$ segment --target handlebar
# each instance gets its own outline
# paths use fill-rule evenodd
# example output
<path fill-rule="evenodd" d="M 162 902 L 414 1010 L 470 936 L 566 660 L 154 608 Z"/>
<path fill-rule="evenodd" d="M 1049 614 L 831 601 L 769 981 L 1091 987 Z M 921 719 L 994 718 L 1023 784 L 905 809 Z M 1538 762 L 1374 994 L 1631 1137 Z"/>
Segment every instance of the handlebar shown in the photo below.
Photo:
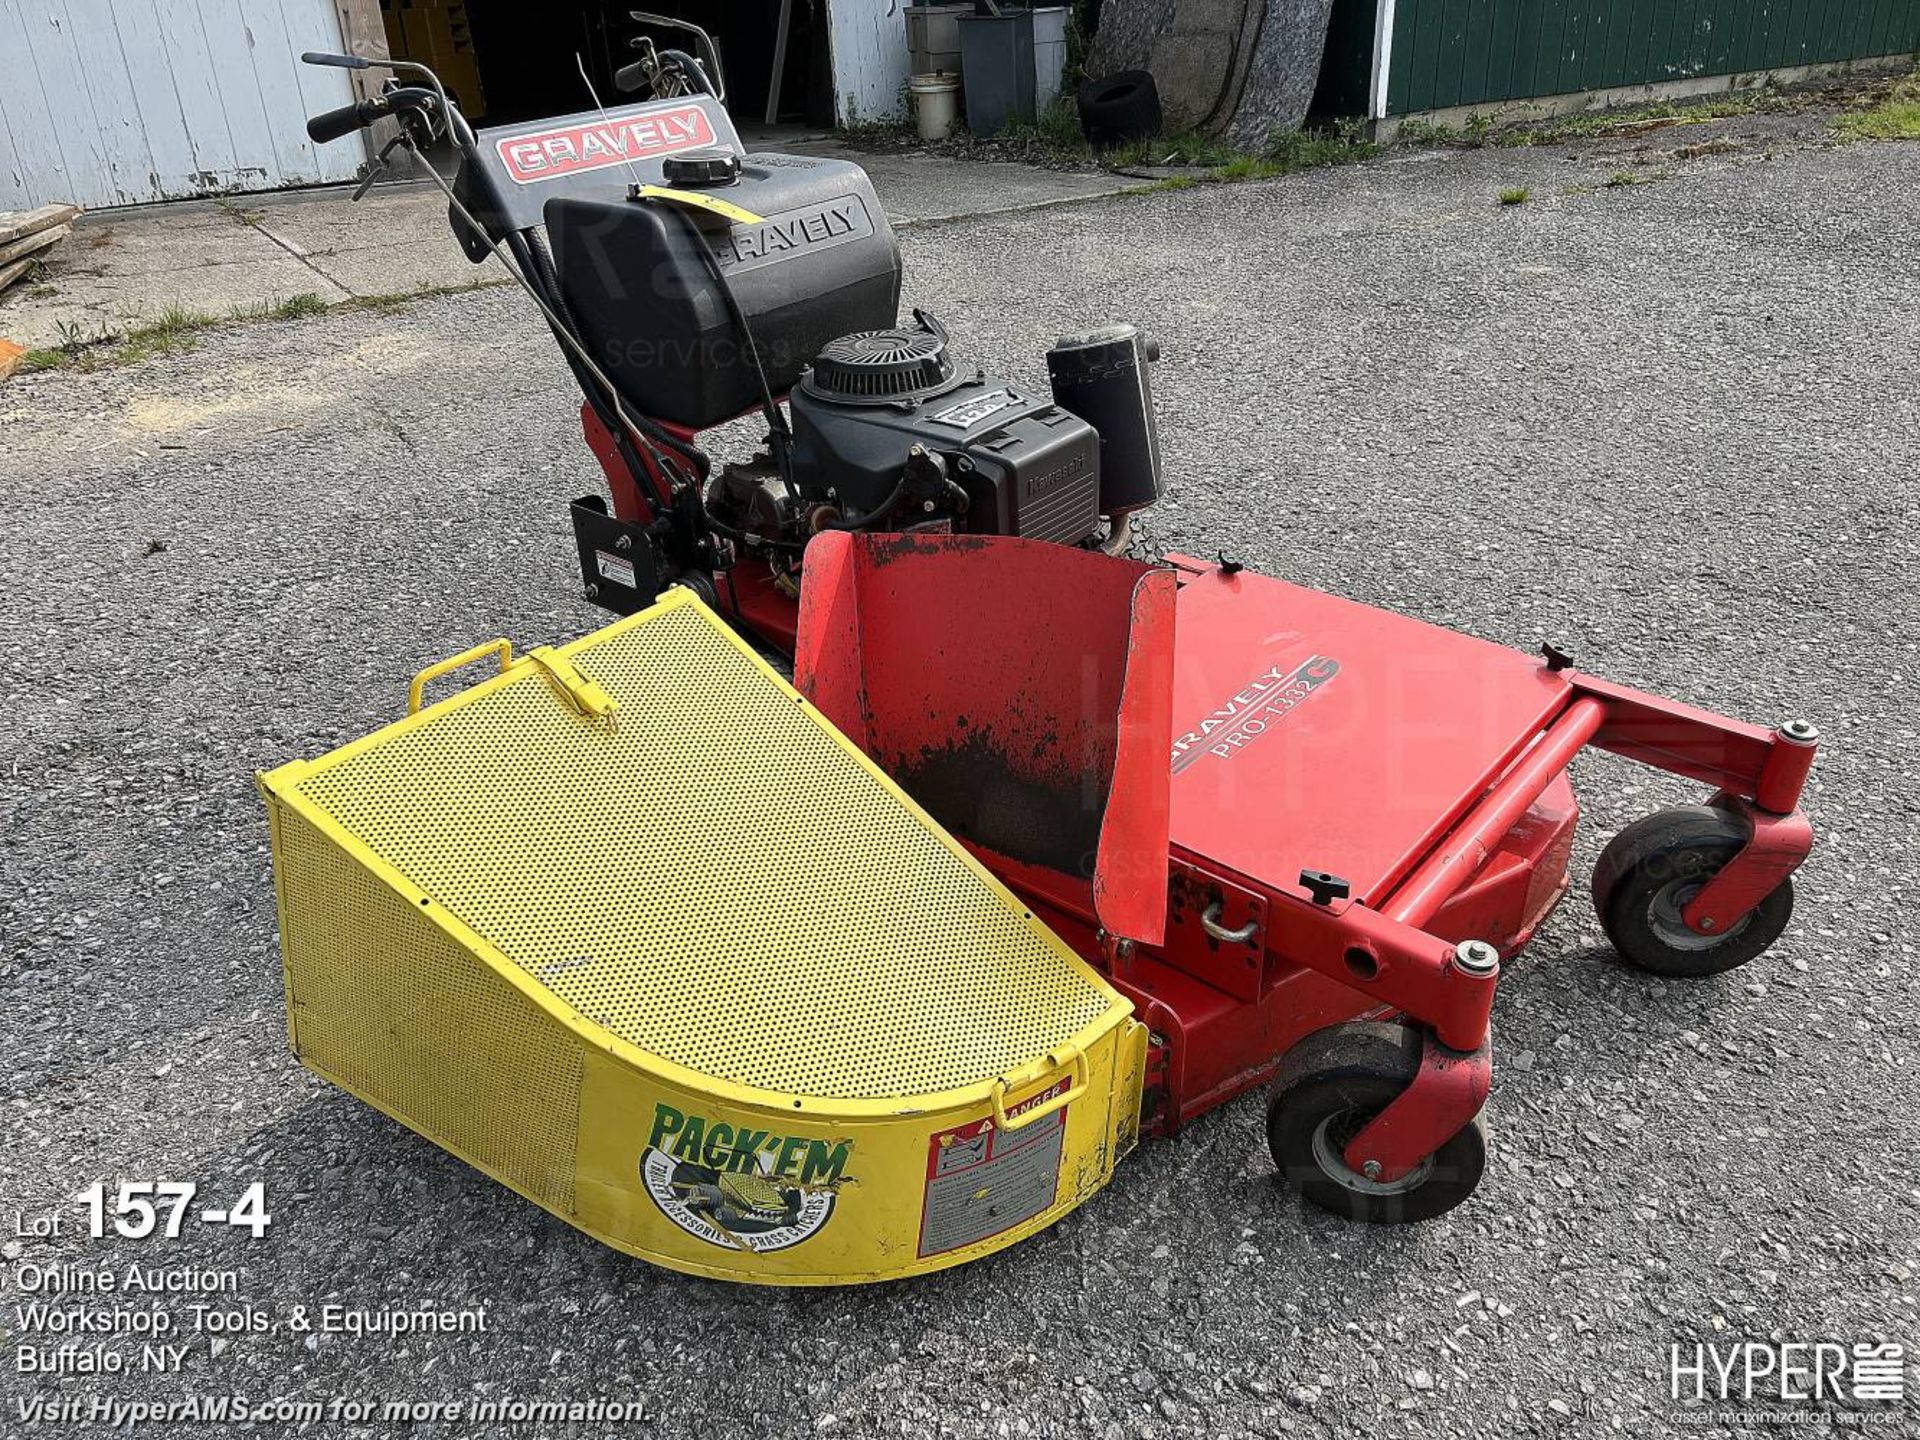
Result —
<path fill-rule="evenodd" d="M 421 86 L 408 86 L 387 90 L 369 99 L 337 108 L 312 117 L 307 121 L 307 133 L 314 143 L 327 143 L 366 127 L 382 117 L 399 112 L 424 112 L 430 121 L 438 103 L 435 92 Z"/>
<path fill-rule="evenodd" d="M 390 111 L 391 107 L 378 98 L 352 103 L 308 118 L 306 127 L 310 140 L 316 143 L 325 143 L 336 140 L 363 128 Z"/>
<path fill-rule="evenodd" d="M 308 64 L 353 69 L 364 69 L 371 68 L 371 62 L 361 57 L 331 52 L 308 51 L 301 55 L 302 62 Z"/>

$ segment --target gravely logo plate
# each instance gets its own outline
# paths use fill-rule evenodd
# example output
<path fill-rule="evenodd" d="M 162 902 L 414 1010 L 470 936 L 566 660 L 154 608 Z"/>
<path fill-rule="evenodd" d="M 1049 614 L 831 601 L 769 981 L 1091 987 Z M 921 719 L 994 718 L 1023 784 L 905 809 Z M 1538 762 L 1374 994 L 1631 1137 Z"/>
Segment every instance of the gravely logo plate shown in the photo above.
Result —
<path fill-rule="evenodd" d="M 526 185 L 633 161 L 651 159 L 686 149 L 715 144 L 715 135 L 708 117 L 696 103 L 636 115 L 564 126 L 501 138 L 494 143 L 503 166 L 515 183 Z"/>

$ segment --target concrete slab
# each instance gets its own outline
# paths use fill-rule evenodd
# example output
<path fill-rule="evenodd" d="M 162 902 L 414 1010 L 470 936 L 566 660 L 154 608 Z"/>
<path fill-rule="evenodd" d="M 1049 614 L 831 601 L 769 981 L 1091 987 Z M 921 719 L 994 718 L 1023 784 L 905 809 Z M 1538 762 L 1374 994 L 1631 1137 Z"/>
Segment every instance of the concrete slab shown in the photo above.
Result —
<path fill-rule="evenodd" d="M 915 150 L 864 152 L 830 137 L 824 140 L 802 141 L 787 147 L 796 152 L 850 160 L 866 169 L 891 220 L 897 225 L 933 221 L 1076 201 L 1115 194 L 1139 182 L 1103 170 L 1061 171 L 1014 163 L 963 161 Z"/>
<path fill-rule="evenodd" d="M 480 282 L 507 281 L 509 273 L 493 260 L 477 267 L 459 249 L 443 224 L 438 239 L 409 241 L 315 253 L 306 257 L 308 265 L 342 290 L 356 297 L 387 296 L 460 287 Z"/>
<path fill-rule="evenodd" d="M 0 335 L 34 347 L 54 345 L 73 332 L 93 338 L 153 318 L 173 305 L 216 317 L 256 309 L 307 292 L 332 302 L 461 286 L 505 276 L 497 266 L 474 267 L 454 243 L 446 225 L 444 196 L 428 181 L 412 180 L 379 186 L 355 204 L 344 186 L 247 198 L 244 203 L 190 202 L 83 215 L 74 237 L 52 255 L 38 283 L 14 288 L 0 304 Z M 1100 171 L 1059 171 L 1012 163 L 979 163 L 912 151 L 863 151 L 829 136 L 785 133 L 757 137 L 767 147 L 850 160 L 867 168 L 891 220 L 902 226 L 1083 200 L 1117 193 L 1137 181 Z"/>
<path fill-rule="evenodd" d="M 60 246 L 35 285 L 13 287 L 17 293 L 0 304 L 0 334 L 30 347 L 52 347 L 73 338 L 92 340 L 110 338 L 160 316 L 171 307 L 218 318 L 241 315 L 302 294 L 317 294 L 332 304 L 349 298 L 349 293 L 297 258 L 263 240 L 241 247 L 238 257 L 163 267 L 123 268 L 96 258 L 108 253 Z M 194 247 L 182 246 L 182 254 L 192 255 Z"/>

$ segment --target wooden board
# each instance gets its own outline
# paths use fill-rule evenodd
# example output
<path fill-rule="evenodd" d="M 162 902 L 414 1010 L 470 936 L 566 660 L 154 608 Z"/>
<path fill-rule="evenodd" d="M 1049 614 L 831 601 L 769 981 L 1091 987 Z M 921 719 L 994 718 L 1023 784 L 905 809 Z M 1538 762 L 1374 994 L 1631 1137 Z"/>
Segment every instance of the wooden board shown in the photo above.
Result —
<path fill-rule="evenodd" d="M 66 225 L 79 216 L 81 210 L 79 206 L 70 204 L 51 204 L 32 210 L 0 213 L 0 246 L 5 246 L 25 236 L 57 226 Z"/>
<path fill-rule="evenodd" d="M 71 235 L 72 226 L 60 225 L 53 228 L 34 232 L 10 243 L 0 244 L 0 266 L 7 265 L 38 253 Z"/>
<path fill-rule="evenodd" d="M 0 290 L 3 290 L 17 279 L 24 275 L 32 263 L 31 259 L 24 259 L 5 264 L 0 266 Z"/>

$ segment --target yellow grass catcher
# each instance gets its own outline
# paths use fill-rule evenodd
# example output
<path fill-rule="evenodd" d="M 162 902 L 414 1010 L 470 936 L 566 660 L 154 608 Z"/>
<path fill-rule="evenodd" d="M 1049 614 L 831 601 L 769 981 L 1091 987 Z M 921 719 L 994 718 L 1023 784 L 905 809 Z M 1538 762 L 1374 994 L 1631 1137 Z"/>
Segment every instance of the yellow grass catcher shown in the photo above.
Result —
<path fill-rule="evenodd" d="M 719 1278 L 797 1284 L 876 1280 L 941 1268 L 1002 1248 L 1051 1223 L 1099 1188 L 1137 1137 L 1146 1035 L 1124 1000 L 694 597 L 681 590 L 576 644 L 514 656 L 504 640 L 427 671 L 415 684 L 410 716 L 316 761 L 292 763 L 261 777 L 271 819 L 291 1044 L 306 1065 L 596 1238 L 667 1267 Z M 497 676 L 422 710 L 423 685 L 457 666 L 498 653 Z"/>

